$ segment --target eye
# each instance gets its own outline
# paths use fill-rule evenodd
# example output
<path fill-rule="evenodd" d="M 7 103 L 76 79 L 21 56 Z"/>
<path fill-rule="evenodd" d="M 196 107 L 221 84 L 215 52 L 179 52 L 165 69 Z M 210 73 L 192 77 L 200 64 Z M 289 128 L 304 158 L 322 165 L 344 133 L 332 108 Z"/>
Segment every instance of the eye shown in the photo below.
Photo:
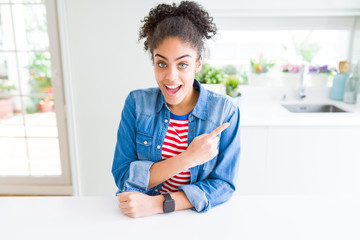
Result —
<path fill-rule="evenodd" d="M 163 62 L 159 62 L 157 63 L 158 67 L 163 68 L 165 68 L 167 65 Z"/>
<path fill-rule="evenodd" d="M 184 63 L 180 63 L 179 66 L 180 69 L 184 69 L 189 65 L 185 63 Z"/>

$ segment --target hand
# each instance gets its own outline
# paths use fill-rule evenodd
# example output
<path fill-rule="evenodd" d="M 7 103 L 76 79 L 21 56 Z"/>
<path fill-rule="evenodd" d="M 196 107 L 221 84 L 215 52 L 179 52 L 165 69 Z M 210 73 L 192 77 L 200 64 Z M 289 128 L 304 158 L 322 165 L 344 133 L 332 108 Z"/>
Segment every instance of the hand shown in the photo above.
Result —
<path fill-rule="evenodd" d="M 164 200 L 163 196 L 160 195 L 156 196 L 150 196 L 146 194 L 134 191 L 129 192 L 118 193 L 119 201 L 119 207 L 122 213 L 128 216 L 133 218 L 142 217 L 153 215 L 162 212 L 162 204 Z"/>
<path fill-rule="evenodd" d="M 227 128 L 230 124 L 228 123 L 224 123 L 224 124 L 220 126 L 214 130 L 209 134 L 203 134 L 197 137 L 195 137 L 185 152 L 189 155 L 185 158 L 190 168 L 195 166 L 200 165 L 214 158 L 218 153 L 218 147 L 219 137 L 216 136 L 219 134 Z"/>

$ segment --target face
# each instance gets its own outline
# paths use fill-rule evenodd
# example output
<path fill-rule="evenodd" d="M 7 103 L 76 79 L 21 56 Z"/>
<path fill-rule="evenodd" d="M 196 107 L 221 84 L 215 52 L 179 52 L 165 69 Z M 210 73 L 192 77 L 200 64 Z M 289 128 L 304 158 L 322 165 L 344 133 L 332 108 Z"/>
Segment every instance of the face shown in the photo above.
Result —
<path fill-rule="evenodd" d="M 202 57 L 197 62 L 198 54 L 194 48 L 177 38 L 170 37 L 165 39 L 157 48 L 153 50 L 154 69 L 157 82 L 168 105 L 173 108 L 180 107 L 185 108 L 190 104 L 197 100 L 193 84 L 196 72 L 200 70 L 202 61 Z"/>

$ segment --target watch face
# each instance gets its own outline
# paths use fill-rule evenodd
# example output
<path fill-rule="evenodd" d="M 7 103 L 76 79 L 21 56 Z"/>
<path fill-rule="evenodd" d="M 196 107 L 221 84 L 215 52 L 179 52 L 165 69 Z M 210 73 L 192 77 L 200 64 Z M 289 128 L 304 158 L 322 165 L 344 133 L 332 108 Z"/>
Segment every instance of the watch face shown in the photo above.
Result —
<path fill-rule="evenodd" d="M 168 200 L 165 200 L 163 204 L 163 207 L 164 213 L 173 212 L 175 209 L 175 201 L 172 199 Z"/>

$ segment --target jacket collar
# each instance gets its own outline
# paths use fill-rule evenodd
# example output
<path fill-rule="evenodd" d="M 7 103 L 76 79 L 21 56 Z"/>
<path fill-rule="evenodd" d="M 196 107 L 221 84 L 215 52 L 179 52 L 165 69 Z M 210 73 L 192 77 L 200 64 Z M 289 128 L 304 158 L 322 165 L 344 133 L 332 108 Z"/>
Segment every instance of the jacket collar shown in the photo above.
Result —
<path fill-rule="evenodd" d="M 199 95 L 197 102 L 191 114 L 201 119 L 206 120 L 206 114 L 208 95 L 207 90 L 202 86 L 198 80 L 194 79 L 193 87 L 200 92 Z M 160 90 L 160 93 L 161 97 L 156 106 L 156 112 L 158 112 L 162 109 L 164 105 L 170 111 L 163 95 Z"/>

